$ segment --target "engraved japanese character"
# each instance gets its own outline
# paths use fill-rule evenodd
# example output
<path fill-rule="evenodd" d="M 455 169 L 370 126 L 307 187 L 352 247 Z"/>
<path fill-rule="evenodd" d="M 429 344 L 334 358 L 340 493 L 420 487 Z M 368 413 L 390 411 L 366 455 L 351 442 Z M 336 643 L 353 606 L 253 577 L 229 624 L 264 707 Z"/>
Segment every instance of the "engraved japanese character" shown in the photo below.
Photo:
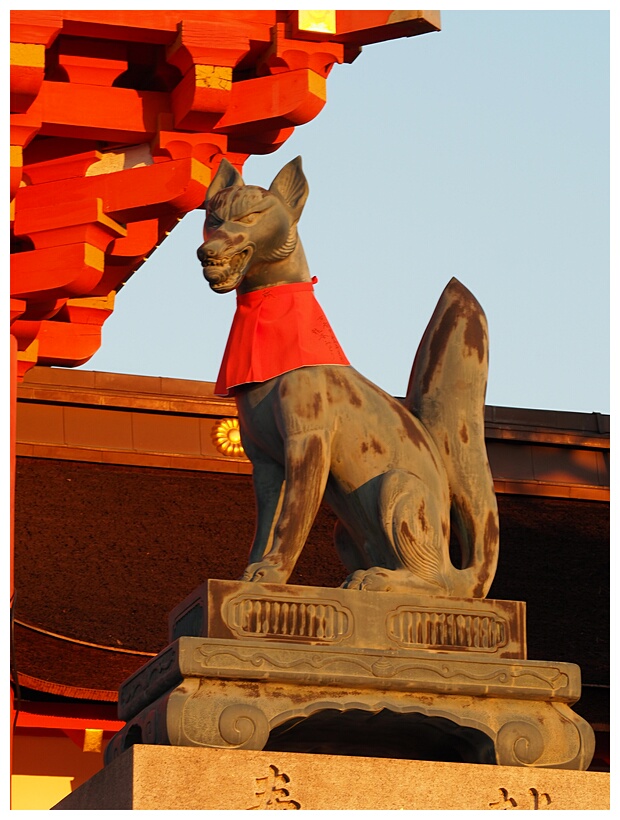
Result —
<path fill-rule="evenodd" d="M 289 791 L 285 786 L 290 782 L 290 778 L 284 773 L 280 773 L 275 765 L 270 765 L 270 771 L 269 775 L 256 779 L 257 790 L 256 795 L 259 799 L 259 805 L 250 807 L 253 810 L 297 810 L 301 808 L 301 804 L 293 800 L 289 800 Z"/>
<path fill-rule="evenodd" d="M 536 788 L 529 788 L 529 794 L 533 797 L 534 807 L 533 805 L 534 810 L 544 809 L 552 802 L 549 793 L 540 793 Z"/>
<path fill-rule="evenodd" d="M 497 802 L 489 803 L 489 807 L 492 809 L 496 809 L 503 810 L 512 809 L 517 807 L 517 803 L 515 799 L 509 796 L 508 790 L 500 787 L 501 800 Z"/>

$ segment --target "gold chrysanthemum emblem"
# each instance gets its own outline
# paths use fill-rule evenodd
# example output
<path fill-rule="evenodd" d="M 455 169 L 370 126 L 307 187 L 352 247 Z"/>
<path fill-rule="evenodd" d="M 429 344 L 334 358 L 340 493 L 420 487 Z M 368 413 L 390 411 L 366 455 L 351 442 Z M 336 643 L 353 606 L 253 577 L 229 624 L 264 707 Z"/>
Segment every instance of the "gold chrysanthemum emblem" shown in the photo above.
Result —
<path fill-rule="evenodd" d="M 227 456 L 239 456 L 244 455 L 244 450 L 242 446 L 238 421 L 236 418 L 226 418 L 216 423 L 213 428 L 212 435 L 213 440 L 216 447 L 220 452 Z"/>

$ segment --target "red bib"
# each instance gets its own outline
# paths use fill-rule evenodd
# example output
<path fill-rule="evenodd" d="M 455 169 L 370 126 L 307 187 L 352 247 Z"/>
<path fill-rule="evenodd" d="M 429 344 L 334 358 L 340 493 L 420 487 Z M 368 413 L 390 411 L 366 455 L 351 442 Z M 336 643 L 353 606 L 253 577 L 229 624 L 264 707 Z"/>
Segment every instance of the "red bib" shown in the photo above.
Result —
<path fill-rule="evenodd" d="M 329 364 L 350 365 L 314 295 L 313 283 L 308 282 L 287 284 L 265 288 L 245 294 L 237 294 L 237 306 L 215 388 L 215 395 L 231 396 L 233 387 L 250 383 L 263 382 L 299 367 Z"/>

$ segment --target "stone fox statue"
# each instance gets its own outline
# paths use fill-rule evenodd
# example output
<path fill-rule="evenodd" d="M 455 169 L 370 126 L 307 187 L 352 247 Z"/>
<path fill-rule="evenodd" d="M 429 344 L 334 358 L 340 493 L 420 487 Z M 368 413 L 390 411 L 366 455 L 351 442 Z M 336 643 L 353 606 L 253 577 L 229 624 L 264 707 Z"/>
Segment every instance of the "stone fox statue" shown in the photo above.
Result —
<path fill-rule="evenodd" d="M 446 285 L 418 348 L 404 402 L 390 396 L 349 366 L 313 294 L 313 284 L 296 227 L 309 192 L 299 157 L 280 170 L 268 190 L 245 184 L 237 170 L 224 158 L 206 193 L 204 242 L 198 251 L 205 278 L 217 294 L 237 290 L 238 305 L 216 392 L 236 397 L 243 448 L 252 462 L 257 511 L 256 530 L 243 580 L 267 583 L 287 583 L 324 497 L 338 519 L 333 537 L 339 556 L 350 573 L 342 585 L 346 588 L 463 597 L 485 597 L 492 582 L 497 564 L 499 533 L 497 507 L 484 439 L 484 404 L 488 366 L 488 339 L 485 315 L 472 294 L 455 278 Z M 451 529 L 456 533 L 461 550 L 461 567 L 453 566 L 449 549 Z"/>

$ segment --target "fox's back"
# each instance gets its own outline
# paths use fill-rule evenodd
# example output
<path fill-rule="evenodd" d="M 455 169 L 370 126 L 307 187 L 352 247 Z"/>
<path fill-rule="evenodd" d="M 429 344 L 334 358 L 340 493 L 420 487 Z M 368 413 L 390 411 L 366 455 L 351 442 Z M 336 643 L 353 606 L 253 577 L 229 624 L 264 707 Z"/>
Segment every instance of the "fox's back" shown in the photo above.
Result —
<path fill-rule="evenodd" d="M 377 476 L 394 469 L 406 470 L 419 475 L 426 470 L 429 483 L 445 485 L 445 471 L 435 445 L 420 421 L 397 400 L 349 366 L 322 365 L 298 368 L 260 385 L 244 388 L 236 395 L 243 438 L 284 464 L 284 437 L 316 433 L 327 434 L 329 441 L 330 477 L 345 491 L 352 491 Z"/>

